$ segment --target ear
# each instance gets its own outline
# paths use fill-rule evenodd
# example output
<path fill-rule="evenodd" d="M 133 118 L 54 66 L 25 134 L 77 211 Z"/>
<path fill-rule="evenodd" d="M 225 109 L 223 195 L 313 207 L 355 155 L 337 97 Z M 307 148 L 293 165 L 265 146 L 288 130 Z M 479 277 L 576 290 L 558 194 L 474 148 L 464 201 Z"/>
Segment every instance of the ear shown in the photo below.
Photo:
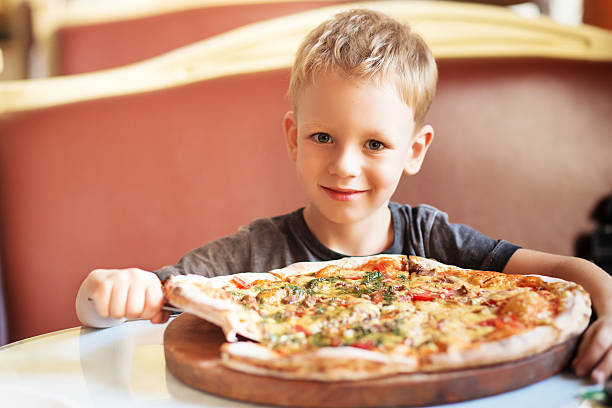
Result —
<path fill-rule="evenodd" d="M 285 115 L 283 119 L 283 126 L 285 134 L 287 147 L 289 156 L 291 160 L 295 161 L 297 158 L 297 125 L 295 119 L 295 113 L 292 111 L 288 111 Z"/>
<path fill-rule="evenodd" d="M 409 175 L 414 175 L 418 173 L 420 169 L 425 156 L 434 136 L 434 131 L 431 125 L 425 125 L 417 132 L 412 144 L 410 153 L 404 171 Z"/>

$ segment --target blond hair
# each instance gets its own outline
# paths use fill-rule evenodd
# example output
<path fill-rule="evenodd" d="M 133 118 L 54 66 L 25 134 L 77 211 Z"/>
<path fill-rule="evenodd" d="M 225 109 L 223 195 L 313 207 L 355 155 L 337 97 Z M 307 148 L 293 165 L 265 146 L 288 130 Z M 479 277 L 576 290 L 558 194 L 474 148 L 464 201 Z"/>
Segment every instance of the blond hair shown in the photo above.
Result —
<path fill-rule="evenodd" d="M 407 24 L 403 24 L 380 12 L 363 9 L 354 9 L 336 15 L 330 20 L 324 22 L 309 33 L 298 49 L 292 70 L 289 94 L 295 110 L 298 94 L 303 88 L 315 82 L 316 76 L 327 72 L 340 73 L 351 77 L 376 80 L 380 83 L 384 81 L 392 81 L 404 102 L 413 109 L 416 124 L 421 125 L 430 106 L 435 92 L 437 77 L 436 63 L 430 49 L 419 35 L 413 32 Z"/>

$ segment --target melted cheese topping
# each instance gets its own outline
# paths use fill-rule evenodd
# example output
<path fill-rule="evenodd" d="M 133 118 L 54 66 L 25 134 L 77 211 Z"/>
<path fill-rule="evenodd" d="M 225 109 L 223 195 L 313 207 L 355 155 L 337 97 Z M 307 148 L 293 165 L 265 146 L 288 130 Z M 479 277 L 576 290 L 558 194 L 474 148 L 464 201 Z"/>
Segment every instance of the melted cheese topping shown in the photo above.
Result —
<path fill-rule="evenodd" d="M 480 342 L 503 338 L 529 329 L 537 325 L 548 324 L 558 311 L 559 303 L 553 287 L 538 278 L 489 272 L 450 269 L 446 271 L 420 269 L 410 272 L 405 265 L 399 265 L 392 260 L 380 259 L 356 269 L 343 269 L 337 266 L 329 266 L 317 272 L 289 277 L 282 281 L 256 281 L 248 285 L 233 283 L 226 287 L 232 298 L 258 313 L 263 319 L 264 338 L 261 343 L 283 354 L 291 354 L 324 347 L 348 346 L 398 352 L 406 355 L 415 354 L 422 357 L 441 351 L 469 348 Z"/>

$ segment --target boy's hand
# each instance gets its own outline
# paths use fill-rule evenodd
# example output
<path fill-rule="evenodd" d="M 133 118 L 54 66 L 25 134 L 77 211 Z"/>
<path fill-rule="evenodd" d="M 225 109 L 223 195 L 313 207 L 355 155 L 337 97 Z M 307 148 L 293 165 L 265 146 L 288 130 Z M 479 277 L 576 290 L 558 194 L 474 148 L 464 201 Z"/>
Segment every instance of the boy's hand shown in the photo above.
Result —
<path fill-rule="evenodd" d="M 164 296 L 160 280 L 154 273 L 132 268 L 131 269 L 111 270 L 100 269 L 92 271 L 82 283 L 77 296 L 77 314 L 83 324 L 97 327 L 111 325 L 119 319 L 134 319 L 138 318 L 149 319 L 154 323 L 162 323 L 168 320 L 169 314 L 161 309 L 164 302 Z M 95 311 L 98 316 L 91 316 L 91 311 Z"/>
<path fill-rule="evenodd" d="M 601 384 L 612 375 L 612 315 L 605 315 L 598 318 L 586 331 L 578 349 L 577 355 L 572 363 L 572 367 L 578 376 L 584 376 L 590 374 L 591 379 L 595 382 Z"/>

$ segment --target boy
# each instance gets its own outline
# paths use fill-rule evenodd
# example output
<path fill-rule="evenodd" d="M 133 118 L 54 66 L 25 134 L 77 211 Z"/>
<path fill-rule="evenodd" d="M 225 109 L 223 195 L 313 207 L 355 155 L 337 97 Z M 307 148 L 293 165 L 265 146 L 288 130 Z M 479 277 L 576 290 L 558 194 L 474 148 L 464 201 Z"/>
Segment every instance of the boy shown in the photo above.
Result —
<path fill-rule="evenodd" d="M 503 240 L 495 241 L 466 226 L 448 223 L 447 215 L 429 206 L 410 207 L 389 202 L 403 172 L 412 175 L 417 173 L 433 138 L 433 129 L 423 122 L 435 92 L 437 71 L 434 59 L 426 44 L 406 26 L 380 13 L 363 10 L 352 10 L 338 15 L 312 31 L 299 48 L 292 72 L 290 91 L 293 107 L 283 119 L 289 156 L 295 161 L 299 180 L 309 200 L 307 207 L 283 216 L 256 220 L 235 234 L 210 243 L 184 256 L 177 265 L 165 267 L 153 273 L 136 269 L 116 270 L 95 270 L 84 280 L 77 296 L 77 314 L 84 325 L 105 327 L 127 318 L 145 318 L 157 323 L 166 321 L 168 317 L 161 309 L 164 301 L 161 283 L 171 274 L 196 273 L 211 276 L 250 271 L 264 272 L 296 262 L 337 259 L 342 257 L 390 253 L 413 254 L 468 268 L 502 271 L 506 273 L 540 274 L 576 281 L 590 293 L 598 318 L 585 334 L 573 366 L 579 376 L 590 374 L 594 381 L 602 383 L 612 372 L 612 278 L 593 264 L 580 259 L 553 255 L 522 249 Z"/>

